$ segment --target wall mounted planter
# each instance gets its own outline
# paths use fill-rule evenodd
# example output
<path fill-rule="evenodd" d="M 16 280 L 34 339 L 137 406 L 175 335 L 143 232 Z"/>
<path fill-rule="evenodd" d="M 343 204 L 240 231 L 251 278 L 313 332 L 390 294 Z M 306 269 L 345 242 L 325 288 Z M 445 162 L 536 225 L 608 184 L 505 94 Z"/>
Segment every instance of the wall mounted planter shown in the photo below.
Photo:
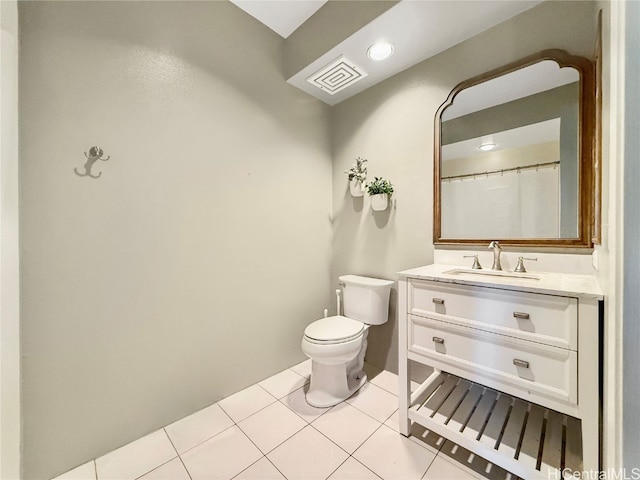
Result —
<path fill-rule="evenodd" d="M 350 192 L 353 197 L 362 197 L 364 194 L 365 190 L 364 183 L 361 181 L 357 179 L 352 179 L 349 184 Z"/>
<path fill-rule="evenodd" d="M 388 205 L 388 194 L 377 194 L 371 195 L 371 206 L 372 210 L 377 211 L 382 211 L 387 209 Z"/>

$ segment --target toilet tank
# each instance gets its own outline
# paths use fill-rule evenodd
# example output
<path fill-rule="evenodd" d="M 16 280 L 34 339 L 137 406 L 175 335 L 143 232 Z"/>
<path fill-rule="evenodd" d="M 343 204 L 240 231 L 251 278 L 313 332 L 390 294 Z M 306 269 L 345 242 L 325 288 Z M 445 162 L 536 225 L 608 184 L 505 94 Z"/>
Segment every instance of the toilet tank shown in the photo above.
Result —
<path fill-rule="evenodd" d="M 338 278 L 343 287 L 343 296 L 344 314 L 345 316 L 362 322 L 369 325 L 380 325 L 386 323 L 388 319 L 389 300 L 391 287 L 394 285 L 393 281 L 354 275 L 343 275 Z"/>

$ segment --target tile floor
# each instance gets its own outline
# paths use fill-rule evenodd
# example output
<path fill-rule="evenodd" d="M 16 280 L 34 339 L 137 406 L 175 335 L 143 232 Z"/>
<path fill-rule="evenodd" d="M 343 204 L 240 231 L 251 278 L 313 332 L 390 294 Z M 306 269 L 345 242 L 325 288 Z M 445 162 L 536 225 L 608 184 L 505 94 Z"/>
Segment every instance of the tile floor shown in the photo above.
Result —
<path fill-rule="evenodd" d="M 108 480 L 205 480 L 221 479 L 254 480 L 286 479 L 375 480 L 422 480 L 515 479 L 510 474 L 431 432 L 415 425 L 410 438 L 398 434 L 397 401 L 398 380 L 396 375 L 367 366 L 370 381 L 351 398 L 331 408 L 313 408 L 305 402 L 304 393 L 310 376 L 310 361 L 307 360 L 155 432 L 63 474 L 54 480 Z"/>

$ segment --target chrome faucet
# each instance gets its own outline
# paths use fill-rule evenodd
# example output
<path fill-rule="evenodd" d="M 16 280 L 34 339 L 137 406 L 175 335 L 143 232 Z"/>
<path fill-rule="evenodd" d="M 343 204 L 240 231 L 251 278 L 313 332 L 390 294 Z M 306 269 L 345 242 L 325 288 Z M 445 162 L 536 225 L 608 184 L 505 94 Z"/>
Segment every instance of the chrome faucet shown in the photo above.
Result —
<path fill-rule="evenodd" d="M 488 247 L 488 249 L 493 250 L 494 255 L 494 259 L 492 267 L 492 270 L 502 270 L 501 264 L 500 260 L 501 248 L 498 241 L 491 241 Z"/>

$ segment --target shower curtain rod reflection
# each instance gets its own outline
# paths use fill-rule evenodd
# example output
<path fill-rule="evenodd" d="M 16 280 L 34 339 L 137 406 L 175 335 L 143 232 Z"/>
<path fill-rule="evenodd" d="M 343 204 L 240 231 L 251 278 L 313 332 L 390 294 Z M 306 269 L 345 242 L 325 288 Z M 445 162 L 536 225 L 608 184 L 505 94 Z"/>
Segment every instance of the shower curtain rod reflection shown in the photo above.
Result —
<path fill-rule="evenodd" d="M 460 175 L 450 176 L 441 177 L 441 180 L 450 180 L 466 178 L 472 177 L 485 176 L 498 173 L 502 174 L 506 172 L 514 171 L 518 171 L 518 174 L 522 170 L 526 170 L 535 168 L 536 170 L 541 167 L 552 166 L 560 165 L 560 161 L 554 161 L 552 162 L 541 163 L 496 170 L 488 171 L 465 174 Z"/>

